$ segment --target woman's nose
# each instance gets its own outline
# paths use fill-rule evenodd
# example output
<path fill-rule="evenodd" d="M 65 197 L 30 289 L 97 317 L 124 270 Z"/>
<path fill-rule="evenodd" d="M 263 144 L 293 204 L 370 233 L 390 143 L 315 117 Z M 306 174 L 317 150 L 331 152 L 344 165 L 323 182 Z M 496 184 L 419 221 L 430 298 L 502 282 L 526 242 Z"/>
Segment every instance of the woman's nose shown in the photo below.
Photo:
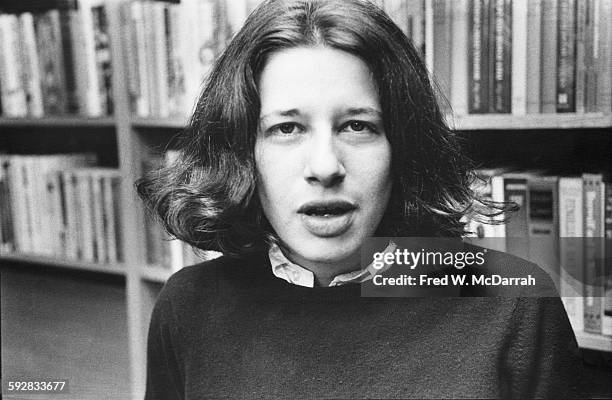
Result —
<path fill-rule="evenodd" d="M 342 182 L 346 174 L 344 166 L 336 145 L 334 141 L 333 133 L 316 133 L 311 136 L 308 145 L 305 151 L 307 152 L 304 173 L 304 177 L 310 184 L 318 184 L 327 187 L 333 186 Z"/>

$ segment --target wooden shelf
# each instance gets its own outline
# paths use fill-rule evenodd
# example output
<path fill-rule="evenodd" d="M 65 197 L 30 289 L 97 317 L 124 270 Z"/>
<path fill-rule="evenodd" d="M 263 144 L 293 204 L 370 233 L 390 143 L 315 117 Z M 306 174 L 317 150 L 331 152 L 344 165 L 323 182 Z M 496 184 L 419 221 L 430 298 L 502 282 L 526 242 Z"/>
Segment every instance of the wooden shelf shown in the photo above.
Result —
<path fill-rule="evenodd" d="M 140 268 L 140 276 L 143 280 L 153 282 L 161 283 L 165 283 L 174 272 L 170 268 L 164 267 L 157 265 L 147 265 Z"/>
<path fill-rule="evenodd" d="M 45 265 L 75 270 L 95 272 L 115 275 L 126 276 L 126 266 L 119 264 L 101 264 L 78 260 L 70 260 L 62 259 L 46 256 L 14 253 L 12 254 L 0 254 L 0 262 L 17 262 L 41 265 Z"/>
<path fill-rule="evenodd" d="M 106 128 L 114 127 L 116 122 L 114 117 L 108 117 L 92 118 L 77 116 L 52 116 L 54 117 L 32 118 L 0 118 L 0 127 L 80 127 L 85 127 L 89 128 L 93 127 Z"/>
<path fill-rule="evenodd" d="M 188 122 L 188 117 L 158 118 L 132 117 L 131 122 L 132 126 L 136 128 L 152 128 L 175 129 L 179 130 L 186 127 Z"/>
<path fill-rule="evenodd" d="M 579 347 L 589 349 L 601 351 L 612 352 L 612 336 L 606 336 L 584 332 L 575 332 L 576 336 Z"/>
<path fill-rule="evenodd" d="M 578 129 L 601 128 L 608 128 L 612 127 L 612 114 L 594 113 L 582 114 L 568 113 L 566 114 L 530 114 L 523 116 L 518 116 L 510 114 L 484 114 L 447 117 L 450 126 L 459 131 L 490 130 L 535 130 L 558 129 Z"/>

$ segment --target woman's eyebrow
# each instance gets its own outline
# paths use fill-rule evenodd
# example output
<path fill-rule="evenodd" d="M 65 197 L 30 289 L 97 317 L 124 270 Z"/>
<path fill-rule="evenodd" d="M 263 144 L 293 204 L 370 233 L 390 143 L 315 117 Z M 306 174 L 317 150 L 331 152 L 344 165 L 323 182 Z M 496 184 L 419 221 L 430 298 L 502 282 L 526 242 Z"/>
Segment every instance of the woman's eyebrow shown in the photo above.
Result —
<path fill-rule="evenodd" d="M 276 110 L 272 112 L 266 114 L 260 117 L 260 122 L 263 121 L 268 118 L 276 116 L 277 117 L 290 117 L 300 115 L 300 113 L 298 109 L 292 108 L 294 109 L 284 110 Z"/>
<path fill-rule="evenodd" d="M 371 107 L 349 107 L 351 108 L 343 109 L 341 113 L 341 114 L 349 116 L 360 115 L 368 115 L 380 118 L 382 117 L 382 112 L 379 110 L 375 108 Z"/>

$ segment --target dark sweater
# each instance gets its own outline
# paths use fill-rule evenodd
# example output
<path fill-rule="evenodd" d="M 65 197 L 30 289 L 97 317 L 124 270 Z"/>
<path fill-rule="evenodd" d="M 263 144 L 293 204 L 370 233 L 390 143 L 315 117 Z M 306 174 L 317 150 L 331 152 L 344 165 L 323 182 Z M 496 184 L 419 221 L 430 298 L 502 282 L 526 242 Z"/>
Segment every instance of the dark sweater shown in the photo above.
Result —
<path fill-rule="evenodd" d="M 274 398 L 565 398 L 573 396 L 581 375 L 581 362 L 575 338 L 560 299 L 550 297 L 362 298 L 359 285 L 306 288 L 289 284 L 273 275 L 266 254 L 246 260 L 221 258 L 181 270 L 171 277 L 162 290 L 153 312 L 149 333 L 146 399 Z M 540 291 L 553 287 L 550 278 L 535 265 L 503 253 L 489 252 L 489 272 L 515 270 L 518 276 L 530 273 L 536 278 Z"/>

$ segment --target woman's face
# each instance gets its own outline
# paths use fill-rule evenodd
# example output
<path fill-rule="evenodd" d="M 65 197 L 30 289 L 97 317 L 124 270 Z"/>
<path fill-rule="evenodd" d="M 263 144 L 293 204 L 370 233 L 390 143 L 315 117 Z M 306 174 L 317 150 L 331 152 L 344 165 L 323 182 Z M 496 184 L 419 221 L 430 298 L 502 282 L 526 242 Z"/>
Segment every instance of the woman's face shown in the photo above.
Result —
<path fill-rule="evenodd" d="M 368 66 L 359 58 L 343 51 L 326 47 L 298 47 L 274 53 L 269 59 L 261 74 L 259 82 L 261 111 L 255 149 L 255 159 L 258 176 L 258 194 L 265 214 L 282 243 L 287 256 L 293 261 L 303 266 L 329 264 L 355 267 L 359 262 L 359 248 L 366 238 L 373 235 L 386 209 L 391 190 L 391 148 L 384 131 L 381 108 L 375 84 Z"/>

